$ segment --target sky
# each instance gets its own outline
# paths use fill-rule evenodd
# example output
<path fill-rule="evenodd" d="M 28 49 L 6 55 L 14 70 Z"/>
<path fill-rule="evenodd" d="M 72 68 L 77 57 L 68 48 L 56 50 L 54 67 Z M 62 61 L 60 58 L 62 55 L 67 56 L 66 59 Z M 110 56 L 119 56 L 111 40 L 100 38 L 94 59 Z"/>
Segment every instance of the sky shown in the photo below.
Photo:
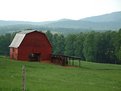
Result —
<path fill-rule="evenodd" d="M 50 21 L 62 19 L 66 18 L 67 19 L 71 19 L 76 20 L 81 19 L 87 17 L 100 15 L 113 12 L 120 11 L 121 11 L 121 0 L 0 0 L 0 20 L 8 20 L 25 21 L 33 21 L 37 22 L 46 21 Z"/>

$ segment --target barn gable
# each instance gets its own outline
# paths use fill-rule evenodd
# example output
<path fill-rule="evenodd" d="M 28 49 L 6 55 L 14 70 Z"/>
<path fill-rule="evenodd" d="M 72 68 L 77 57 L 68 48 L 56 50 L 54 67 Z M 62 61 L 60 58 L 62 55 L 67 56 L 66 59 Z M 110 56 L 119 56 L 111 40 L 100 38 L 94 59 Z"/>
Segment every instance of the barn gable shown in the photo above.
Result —
<path fill-rule="evenodd" d="M 26 34 L 36 31 L 34 30 L 29 30 L 27 31 L 23 31 L 16 34 L 12 42 L 9 47 L 18 48 L 22 42 L 26 35 Z"/>

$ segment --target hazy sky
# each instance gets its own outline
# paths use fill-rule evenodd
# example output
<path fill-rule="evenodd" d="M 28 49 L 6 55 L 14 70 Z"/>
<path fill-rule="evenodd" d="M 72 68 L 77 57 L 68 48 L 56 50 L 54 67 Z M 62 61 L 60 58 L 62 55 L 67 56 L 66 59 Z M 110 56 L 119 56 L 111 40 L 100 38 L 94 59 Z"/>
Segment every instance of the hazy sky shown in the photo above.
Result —
<path fill-rule="evenodd" d="M 99 15 L 103 14 L 117 11 L 121 11 L 121 0 L 0 0 L 0 20 L 13 20 L 30 21 L 45 21 L 56 20 L 64 18 L 73 19 L 80 19 L 86 17 Z"/>

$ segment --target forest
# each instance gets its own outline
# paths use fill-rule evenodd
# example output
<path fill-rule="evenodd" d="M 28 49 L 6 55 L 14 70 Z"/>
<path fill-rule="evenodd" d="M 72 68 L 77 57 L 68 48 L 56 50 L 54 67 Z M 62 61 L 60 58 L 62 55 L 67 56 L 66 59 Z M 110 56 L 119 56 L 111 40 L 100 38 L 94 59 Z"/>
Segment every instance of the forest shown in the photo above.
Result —
<path fill-rule="evenodd" d="M 93 31 L 89 32 L 81 32 L 77 34 L 70 34 L 66 35 L 58 33 L 52 33 L 51 31 L 47 31 L 46 34 L 53 47 L 53 54 L 58 54 L 70 56 L 82 57 L 80 58 L 84 61 L 96 62 L 101 63 L 108 63 L 117 64 L 121 64 L 121 29 L 117 30 L 119 31 L 113 31 L 97 32 Z M 0 35 L 0 55 L 4 55 L 8 56 L 9 54 L 9 47 L 8 47 L 13 39 L 16 33 L 7 33 L 3 35 Z"/>

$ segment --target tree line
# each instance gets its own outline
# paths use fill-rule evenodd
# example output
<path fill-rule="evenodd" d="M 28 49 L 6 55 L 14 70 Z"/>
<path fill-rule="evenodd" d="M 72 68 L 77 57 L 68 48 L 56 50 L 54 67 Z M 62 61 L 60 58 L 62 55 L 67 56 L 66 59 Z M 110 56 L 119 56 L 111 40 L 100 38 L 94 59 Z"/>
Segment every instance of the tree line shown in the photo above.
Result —
<path fill-rule="evenodd" d="M 94 62 L 103 63 L 113 63 L 120 64 L 121 62 L 121 29 L 118 30 L 120 31 L 114 31 L 98 32 L 93 31 L 89 32 L 83 32 L 76 34 L 70 34 L 66 36 L 65 36 L 62 34 L 53 34 L 49 31 L 46 32 L 46 36 L 47 35 L 49 39 L 52 44 L 53 48 L 53 54 L 61 54 L 69 56 L 74 56 L 81 57 L 82 60 Z"/>
<path fill-rule="evenodd" d="M 70 56 L 74 56 L 81 57 L 82 60 L 87 61 L 103 63 L 112 63 L 121 64 L 121 29 L 118 30 L 120 31 L 115 31 L 97 32 L 93 31 L 89 32 L 81 32 L 77 34 L 69 34 L 65 36 L 63 34 L 55 33 L 48 31 L 47 30 L 46 34 L 49 40 L 53 47 L 53 54 L 58 54 Z M 8 34 L 2 35 L 0 35 L 0 55 L 9 55 L 9 47 L 8 47 L 13 39 L 15 35 L 15 33 L 10 34 L 9 32 Z"/>

